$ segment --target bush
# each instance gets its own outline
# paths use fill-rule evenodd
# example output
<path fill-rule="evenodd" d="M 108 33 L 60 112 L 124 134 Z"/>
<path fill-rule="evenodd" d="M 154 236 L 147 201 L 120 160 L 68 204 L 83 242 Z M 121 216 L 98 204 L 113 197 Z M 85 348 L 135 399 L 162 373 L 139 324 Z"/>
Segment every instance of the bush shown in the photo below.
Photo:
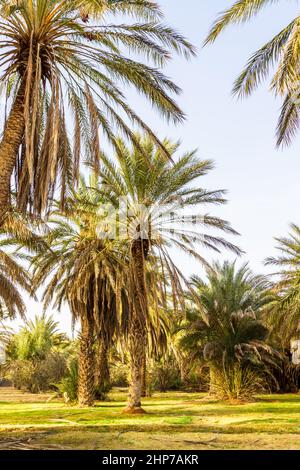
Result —
<path fill-rule="evenodd" d="M 209 367 L 205 366 L 204 366 L 196 368 L 189 373 L 185 387 L 185 389 L 188 389 L 193 391 L 202 392 L 207 392 L 209 389 Z"/>
<path fill-rule="evenodd" d="M 67 368 L 64 356 L 58 353 L 53 353 L 48 355 L 45 359 L 40 361 L 18 360 L 11 361 L 7 366 L 5 376 L 12 382 L 13 386 L 19 389 L 28 391 L 32 393 L 39 393 L 54 389 L 53 383 L 59 382 L 66 373 Z"/>
<path fill-rule="evenodd" d="M 175 361 L 170 356 L 168 358 L 155 362 L 153 366 L 149 372 L 149 385 L 151 390 L 157 390 L 161 392 L 165 392 L 168 390 L 179 390 L 182 384 L 180 376 L 180 371 Z"/>
<path fill-rule="evenodd" d="M 210 387 L 212 392 L 219 398 L 231 401 L 243 401 L 251 399 L 257 393 L 264 393 L 267 389 L 267 382 L 266 377 L 260 369 L 257 370 L 250 366 L 242 366 L 238 363 L 224 366 L 223 369 L 214 369 L 212 370 Z"/>
<path fill-rule="evenodd" d="M 109 392 L 111 391 L 112 387 L 112 386 L 111 382 L 107 382 L 105 383 L 100 385 L 96 385 L 95 388 L 95 399 L 100 401 L 104 401 L 107 400 Z"/>
<path fill-rule="evenodd" d="M 62 378 L 60 382 L 55 385 L 56 390 L 57 389 L 58 395 L 64 398 L 65 402 L 76 402 L 78 397 L 78 363 L 77 359 L 72 359 L 67 369 L 66 376 Z"/>
<path fill-rule="evenodd" d="M 288 357 L 282 356 L 271 368 L 271 372 L 274 377 L 274 382 L 272 388 L 272 392 L 289 393 L 297 393 L 300 387 L 300 365 L 296 365 L 292 363 Z"/>
<path fill-rule="evenodd" d="M 129 373 L 130 375 L 129 365 L 123 362 L 118 362 L 114 363 L 111 367 L 110 372 L 111 386 L 122 387 L 127 387 L 129 382 Z"/>
<path fill-rule="evenodd" d="M 35 370 L 34 365 L 31 361 L 25 360 L 14 360 L 5 371 L 5 377 L 10 381 L 11 381 L 13 386 L 20 390 L 32 391 L 31 390 L 34 386 L 34 374 Z"/>

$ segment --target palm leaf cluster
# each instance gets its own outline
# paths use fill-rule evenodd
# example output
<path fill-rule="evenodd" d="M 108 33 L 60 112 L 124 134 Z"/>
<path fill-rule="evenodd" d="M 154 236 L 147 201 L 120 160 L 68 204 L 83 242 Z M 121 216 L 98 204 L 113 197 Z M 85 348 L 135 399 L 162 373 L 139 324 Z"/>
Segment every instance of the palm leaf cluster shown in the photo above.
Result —
<path fill-rule="evenodd" d="M 36 316 L 31 320 L 27 320 L 23 328 L 19 332 L 18 334 L 11 336 L 10 340 L 6 349 L 7 359 L 10 360 L 14 359 L 27 360 L 44 360 L 50 352 L 53 352 L 63 348 L 64 344 L 67 344 L 67 339 L 65 335 L 58 330 L 58 323 L 51 318 L 47 318 L 45 314 L 41 316 Z"/>
<path fill-rule="evenodd" d="M 278 256 L 270 257 L 266 259 L 266 265 L 275 267 L 279 270 L 272 274 L 276 277 L 276 283 L 275 290 L 276 296 L 269 309 L 268 320 L 273 326 L 275 332 L 280 341 L 281 347 L 285 348 L 289 346 L 290 339 L 298 339 L 300 328 L 300 275 L 299 271 L 300 261 L 300 228 L 295 224 L 291 224 L 291 232 L 287 237 L 275 238 L 277 245 Z"/>
<path fill-rule="evenodd" d="M 33 295 L 31 277 L 23 263 L 24 255 L 15 248 L 21 246 L 29 252 L 46 246 L 39 236 L 35 235 L 30 222 L 15 212 L 10 214 L 5 223 L 0 230 L 0 319 L 14 319 L 18 316 L 25 317 L 26 308 L 21 291 L 28 291 L 26 292 Z"/>
<path fill-rule="evenodd" d="M 117 133 L 121 132 L 135 144 L 135 138 L 131 128 L 135 125 L 147 132 L 156 143 L 163 146 L 150 128 L 127 102 L 125 90 L 130 87 L 138 91 L 166 118 L 178 122 L 185 117 L 171 96 L 180 93 L 179 88 L 160 71 L 169 59 L 172 52 L 183 54 L 187 57 L 194 54 L 194 49 L 187 40 L 171 28 L 162 24 L 160 11 L 154 2 L 104 0 L 92 1 L 25 0 L 16 2 L 4 1 L 0 2 L 1 48 L 0 64 L 2 92 L 7 103 L 7 114 L 5 131 L 2 141 L 2 147 L 9 146 L 9 133 L 18 127 L 16 140 L 10 146 L 9 171 L 16 170 L 15 186 L 18 196 L 18 207 L 25 211 L 28 204 L 37 215 L 46 209 L 56 190 L 60 189 L 60 199 L 62 206 L 69 188 L 78 178 L 82 161 L 92 162 L 95 168 L 99 165 L 100 133 L 101 128 L 103 138 L 115 146 Z M 126 23 L 119 22 L 120 14 L 130 19 Z M 2 157 L 8 165 L 7 154 Z M 7 185 L 7 175 L 2 183 Z M 142 58 L 148 59 L 146 65 Z"/>
<path fill-rule="evenodd" d="M 257 364 L 265 360 L 272 360 L 272 350 L 266 343 L 268 331 L 263 322 L 261 316 L 265 306 L 269 303 L 272 297 L 269 291 L 269 284 L 266 278 L 262 276 L 253 275 L 246 264 L 237 269 L 234 263 L 226 262 L 222 265 L 215 263 L 212 269 L 207 272 L 207 283 L 196 276 L 192 277 L 191 282 L 194 286 L 203 306 L 203 313 L 191 308 L 189 314 L 189 320 L 183 327 L 184 334 L 181 340 L 181 346 L 194 352 L 194 357 L 206 362 L 217 369 L 230 366 L 237 363 L 246 364 Z"/>
<path fill-rule="evenodd" d="M 277 145 L 290 144 L 299 129 L 299 107 L 300 89 L 299 78 L 300 50 L 299 45 L 300 17 L 296 16 L 286 27 L 251 56 L 245 68 L 236 80 L 233 89 L 233 93 L 241 97 L 248 96 L 264 81 L 273 73 L 270 88 L 275 95 L 281 97 L 283 101 L 277 127 Z M 225 29 L 232 24 L 244 23 L 252 19 L 264 8 L 275 2 L 271 0 L 237 0 L 234 4 L 221 14 L 212 27 L 206 40 L 206 44 L 214 42 Z"/>

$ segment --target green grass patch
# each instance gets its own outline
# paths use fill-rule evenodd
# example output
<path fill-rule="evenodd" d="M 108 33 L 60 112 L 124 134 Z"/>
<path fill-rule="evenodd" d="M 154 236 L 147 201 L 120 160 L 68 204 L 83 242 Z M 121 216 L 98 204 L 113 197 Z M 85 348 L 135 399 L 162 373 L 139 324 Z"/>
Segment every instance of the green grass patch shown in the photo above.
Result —
<path fill-rule="evenodd" d="M 126 391 L 113 391 L 108 402 L 97 402 L 95 407 L 86 409 L 66 405 L 60 401 L 46 401 L 50 396 L 24 394 L 14 391 L 0 388 L 0 444 L 7 441 L 12 437 L 29 440 L 41 448 L 53 445 L 64 448 L 95 449 L 300 449 L 300 395 L 259 395 L 255 401 L 250 403 L 234 405 L 209 399 L 204 394 L 172 392 L 165 394 L 157 394 L 144 400 L 143 407 L 147 411 L 147 415 L 131 415 L 121 414 L 126 402 Z"/>

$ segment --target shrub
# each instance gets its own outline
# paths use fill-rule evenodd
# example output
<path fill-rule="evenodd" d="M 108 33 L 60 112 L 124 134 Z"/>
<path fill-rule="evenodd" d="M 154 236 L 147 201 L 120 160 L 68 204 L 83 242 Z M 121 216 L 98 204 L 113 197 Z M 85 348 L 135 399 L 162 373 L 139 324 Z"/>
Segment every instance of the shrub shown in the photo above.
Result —
<path fill-rule="evenodd" d="M 120 361 L 118 361 L 113 364 L 112 365 L 110 370 L 111 386 L 122 387 L 127 387 L 128 385 L 129 372 L 129 368 L 128 364 L 125 363 Z"/>
<path fill-rule="evenodd" d="M 105 383 L 100 385 L 96 385 L 95 388 L 95 398 L 96 400 L 105 401 L 108 397 L 108 393 L 111 391 L 112 387 L 111 382 L 107 382 Z"/>
<path fill-rule="evenodd" d="M 201 392 L 207 392 L 209 389 L 209 367 L 205 366 L 200 367 L 196 368 L 189 373 L 186 384 L 185 388 L 187 388 L 194 391 Z"/>
<path fill-rule="evenodd" d="M 6 369 L 5 377 L 12 382 L 13 386 L 19 389 L 29 391 L 32 393 L 38 393 L 50 390 L 54 388 L 53 383 L 60 381 L 67 371 L 66 362 L 64 356 L 58 353 L 53 353 L 48 355 L 45 359 L 40 361 L 20 360 L 15 360 L 9 363 Z"/>
<path fill-rule="evenodd" d="M 260 369 L 256 370 L 249 366 L 242 366 L 237 363 L 224 366 L 223 369 L 213 369 L 211 376 L 211 389 L 218 398 L 233 401 L 243 401 L 251 399 L 256 393 L 264 393 L 267 389 L 267 382 L 266 377 Z"/>
<path fill-rule="evenodd" d="M 72 403 L 77 401 L 78 393 L 78 359 L 72 359 L 69 364 L 67 371 L 66 376 L 62 378 L 60 382 L 54 385 L 56 389 L 58 395 L 63 397 L 66 402 L 72 402 Z"/>
<path fill-rule="evenodd" d="M 11 381 L 13 386 L 18 389 L 21 390 L 31 391 L 34 381 L 34 365 L 31 361 L 27 360 L 16 360 L 9 364 L 9 368 L 5 368 L 5 372 L 4 373 L 6 378 Z"/>
<path fill-rule="evenodd" d="M 161 392 L 165 392 L 168 390 L 179 390 L 182 384 L 180 376 L 180 371 L 176 363 L 170 357 L 165 359 L 161 359 L 160 361 L 156 361 L 151 369 L 150 368 L 149 374 L 150 390 L 157 390 Z"/>

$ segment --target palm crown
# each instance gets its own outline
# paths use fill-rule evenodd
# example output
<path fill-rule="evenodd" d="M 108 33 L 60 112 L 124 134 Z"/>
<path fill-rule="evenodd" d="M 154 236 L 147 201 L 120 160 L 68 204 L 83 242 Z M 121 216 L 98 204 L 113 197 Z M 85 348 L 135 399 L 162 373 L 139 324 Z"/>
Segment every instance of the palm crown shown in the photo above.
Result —
<path fill-rule="evenodd" d="M 223 360 L 225 364 L 232 362 L 249 360 L 258 361 L 263 353 L 268 353 L 269 349 L 263 341 L 267 335 L 267 330 L 259 317 L 263 308 L 271 300 L 268 291 L 268 281 L 262 276 L 254 276 L 246 264 L 237 270 L 234 263 L 225 262 L 222 266 L 218 262 L 207 272 L 208 282 L 204 282 L 197 276 L 192 277 L 191 282 L 199 296 L 200 302 L 203 306 L 204 312 L 190 311 L 191 321 L 187 323 L 184 335 L 181 342 L 182 346 L 193 350 L 197 356 L 198 355 L 210 363 L 219 365 Z"/>
<path fill-rule="evenodd" d="M 16 166 L 16 188 L 18 192 L 18 205 L 24 210 L 29 202 L 37 214 L 45 209 L 59 183 L 62 205 L 70 183 L 77 180 L 82 157 L 97 166 L 99 154 L 99 128 L 103 130 L 103 135 L 113 146 L 116 140 L 115 131 L 120 131 L 135 142 L 128 120 L 142 128 L 159 144 L 158 140 L 147 125 L 127 103 L 122 86 L 132 86 L 139 92 L 168 119 L 179 121 L 185 117 L 170 95 L 181 90 L 158 70 L 169 59 L 171 50 L 188 56 L 194 53 L 193 47 L 179 34 L 170 28 L 159 23 L 160 13 L 155 3 L 149 1 L 127 0 L 62 1 L 54 0 L 21 0 L 16 2 L 0 1 L 1 48 L 0 63 L 2 89 L 11 111 L 7 120 L 0 155 L 1 166 L 6 164 L 9 177 Z M 138 21 L 131 24 L 110 23 L 106 17 L 110 13 L 110 19 L 119 14 L 132 14 Z M 130 53 L 146 55 L 149 65 L 129 57 Z M 7 187 L 7 173 L 0 173 L 1 186 Z M 4 194 L 0 204 L 4 205 L 8 194 Z M 73 135 L 73 146 L 68 138 Z"/>
<path fill-rule="evenodd" d="M 41 317 L 35 316 L 33 320 L 28 320 L 23 328 L 16 334 L 12 336 L 6 348 L 6 352 L 9 359 L 45 359 L 46 355 L 58 349 L 63 349 L 64 345 L 67 346 L 67 339 L 66 335 L 58 332 L 58 323 L 54 321 L 51 317 L 47 318 L 44 313 Z"/>
<path fill-rule="evenodd" d="M 120 209 L 121 219 L 127 225 L 123 235 L 133 242 L 137 236 L 141 236 L 148 248 L 153 249 L 153 254 L 161 257 L 165 267 L 175 267 L 169 252 L 171 246 L 178 248 L 193 256 L 202 263 L 207 264 L 206 260 L 199 251 L 198 246 L 219 252 L 221 248 L 228 248 L 239 254 L 240 250 L 233 244 L 221 237 L 206 233 L 205 229 L 219 230 L 231 234 L 237 234 L 228 222 L 205 213 L 199 213 L 198 208 L 213 204 L 225 204 L 224 191 L 209 191 L 199 186 L 198 179 L 212 169 L 213 165 L 211 161 L 197 159 L 196 152 L 188 152 L 182 156 L 177 158 L 176 154 L 180 144 L 171 142 L 166 139 L 163 143 L 174 161 L 170 161 L 157 146 L 152 143 L 150 139 L 136 136 L 143 151 L 127 147 L 124 141 L 118 139 L 118 150 L 115 161 L 103 153 L 101 157 L 102 164 L 99 173 L 102 183 L 102 187 L 98 191 L 102 198 Z M 121 207 L 120 202 L 123 197 L 127 198 L 125 209 Z M 169 277 L 174 278 L 175 269 Z"/>
<path fill-rule="evenodd" d="M 299 334 L 300 328 L 300 316 L 299 312 L 300 298 L 300 227 L 292 223 L 289 236 L 278 238 L 276 237 L 278 256 L 270 257 L 266 259 L 266 265 L 270 265 L 279 268 L 275 275 L 279 276 L 276 286 L 277 298 L 275 298 L 270 307 L 269 320 L 275 333 L 279 334 L 281 342 L 288 344 L 290 340 Z"/>
<path fill-rule="evenodd" d="M 90 315 L 100 331 L 104 334 L 108 324 L 103 318 L 109 311 L 110 319 L 113 323 L 114 311 L 120 305 L 116 300 L 121 300 L 123 271 L 126 269 L 125 262 L 126 253 L 123 249 L 122 245 L 113 240 L 104 240 L 98 237 L 97 230 L 99 221 L 98 214 L 98 206 L 93 189 L 93 179 L 90 180 L 91 190 L 81 177 L 79 189 L 67 200 L 66 212 L 53 211 L 50 220 L 48 232 L 45 239 L 48 244 L 48 249 L 38 253 L 31 259 L 34 267 L 34 282 L 37 287 L 49 280 L 43 298 L 46 309 L 53 299 L 56 306 L 59 310 L 64 302 L 68 302 L 75 320 L 80 319 L 81 315 Z"/>

